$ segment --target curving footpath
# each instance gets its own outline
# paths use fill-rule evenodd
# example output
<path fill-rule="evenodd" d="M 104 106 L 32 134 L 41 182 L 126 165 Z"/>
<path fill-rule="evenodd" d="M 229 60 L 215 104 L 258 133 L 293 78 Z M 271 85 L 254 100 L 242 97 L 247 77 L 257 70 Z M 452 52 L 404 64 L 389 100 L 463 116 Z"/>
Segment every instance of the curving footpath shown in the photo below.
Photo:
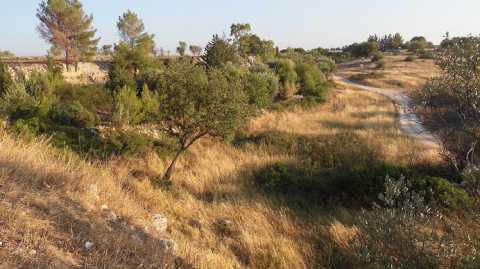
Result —
<path fill-rule="evenodd" d="M 441 143 L 432 133 L 425 129 L 425 128 L 419 120 L 417 116 L 413 111 L 411 98 L 400 92 L 400 90 L 390 89 L 383 89 L 359 84 L 342 77 L 332 76 L 335 82 L 356 88 L 383 95 L 387 97 L 396 103 L 398 108 L 400 128 L 406 134 L 420 141 L 427 146 L 433 148 L 440 148 Z"/>

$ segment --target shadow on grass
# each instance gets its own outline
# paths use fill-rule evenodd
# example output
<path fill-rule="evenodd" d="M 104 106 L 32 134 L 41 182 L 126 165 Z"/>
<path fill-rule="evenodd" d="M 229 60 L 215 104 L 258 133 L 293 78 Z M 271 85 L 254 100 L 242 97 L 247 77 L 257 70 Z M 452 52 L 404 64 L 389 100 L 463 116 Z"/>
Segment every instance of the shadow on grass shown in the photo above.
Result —
<path fill-rule="evenodd" d="M 355 123 L 348 123 L 335 121 L 323 120 L 321 122 L 325 127 L 333 129 L 339 129 L 342 131 L 350 131 L 370 129 L 371 130 L 384 130 L 391 129 L 395 127 L 394 123 L 369 123 L 367 124 L 359 122 Z"/>
<path fill-rule="evenodd" d="M 351 113 L 350 115 L 355 118 L 362 119 L 367 119 L 373 117 L 393 117 L 391 118 L 397 117 L 397 113 L 393 112 L 383 111 L 376 111 L 372 112 L 359 112 Z"/>
<path fill-rule="evenodd" d="M 71 199 L 63 188 L 64 184 L 72 179 L 39 167 L 31 167 L 17 162 L 1 161 L 0 193 L 6 194 L 0 196 L 0 211 L 8 213 L 0 217 L 0 224 L 13 225 L 8 219 L 8 215 L 15 216 L 19 212 L 23 212 L 21 218 L 14 220 L 17 232 L 8 233 L 8 228 L 2 236 L 4 247 L 8 249 L 5 257 L 0 251 L 0 260 L 15 268 L 135 268 L 142 264 L 148 267 L 157 268 L 190 268 L 181 258 L 176 258 L 172 252 L 165 247 L 165 242 L 156 237 L 144 232 L 143 227 L 135 227 L 130 225 L 130 220 L 115 216 L 111 211 L 96 212 L 86 209 L 77 201 Z M 84 249 L 87 241 L 93 242 L 94 246 L 90 250 Z M 34 223 L 43 223 L 40 227 Z M 27 219 L 34 219 L 33 223 Z"/>

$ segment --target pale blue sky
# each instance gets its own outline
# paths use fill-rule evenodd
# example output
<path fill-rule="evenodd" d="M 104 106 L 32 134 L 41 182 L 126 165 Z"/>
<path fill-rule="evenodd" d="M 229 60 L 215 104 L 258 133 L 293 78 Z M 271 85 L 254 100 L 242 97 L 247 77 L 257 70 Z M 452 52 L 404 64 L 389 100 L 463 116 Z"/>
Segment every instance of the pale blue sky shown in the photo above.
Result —
<path fill-rule="evenodd" d="M 155 34 L 158 46 L 173 51 L 180 39 L 192 44 L 205 45 L 214 33 L 228 33 L 231 22 L 248 22 L 252 24 L 254 32 L 265 38 L 272 39 L 280 47 L 297 47 L 312 48 L 320 46 L 325 47 L 335 47 L 366 39 L 371 32 L 379 34 L 399 32 L 409 39 L 415 35 L 423 35 L 434 42 L 438 43 L 447 30 L 453 35 L 480 34 L 480 0 L 334 0 L 172 0 L 168 1 L 154 0 L 83 0 L 85 11 L 94 15 L 94 25 L 98 30 L 98 36 L 102 38 L 100 45 L 117 42 L 118 34 L 115 26 L 118 16 L 127 9 L 137 12 L 144 21 L 148 32 Z M 0 50 L 9 50 L 22 55 L 43 55 L 48 47 L 39 37 L 35 29 L 38 22 L 35 13 L 40 0 L 4 0 L 0 17 Z"/>

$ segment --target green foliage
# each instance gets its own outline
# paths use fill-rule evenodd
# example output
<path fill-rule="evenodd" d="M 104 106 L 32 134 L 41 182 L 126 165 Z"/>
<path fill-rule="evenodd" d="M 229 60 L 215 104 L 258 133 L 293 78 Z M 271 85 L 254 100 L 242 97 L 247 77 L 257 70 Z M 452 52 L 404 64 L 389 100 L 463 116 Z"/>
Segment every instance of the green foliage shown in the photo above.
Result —
<path fill-rule="evenodd" d="M 442 47 L 438 52 L 437 62 L 442 70 L 441 76 L 432 80 L 414 96 L 418 106 L 429 111 L 425 116 L 430 126 L 436 130 L 442 141 L 445 148 L 449 153 L 448 160 L 460 171 L 471 164 L 476 165 L 479 159 L 476 146 L 480 140 L 480 108 L 480 97 L 477 93 L 480 89 L 480 82 L 477 78 L 480 74 L 477 60 L 480 56 L 480 37 L 469 36 L 461 38 L 450 39 L 444 42 Z"/>
<path fill-rule="evenodd" d="M 352 56 L 356 58 L 364 57 L 365 58 L 370 56 L 374 53 L 375 53 L 379 50 L 379 46 L 378 42 L 373 42 L 369 41 L 371 42 L 364 42 L 359 44 L 357 43 L 351 45 L 347 48 L 345 49 L 350 52 L 351 52 Z"/>
<path fill-rule="evenodd" d="M 460 268 L 473 268 L 477 255 L 478 241 L 477 236 L 466 232 L 462 224 L 445 217 L 439 209 L 431 206 L 426 202 L 421 194 L 412 189 L 408 181 L 404 178 L 394 179 L 388 176 L 385 181 L 384 190 L 380 195 L 383 207 L 377 206 L 370 210 L 363 211 L 354 224 L 358 231 L 356 238 L 350 243 L 354 247 L 351 262 L 355 264 L 354 268 L 397 268 L 401 269 L 414 268 Z"/>
<path fill-rule="evenodd" d="M 421 36 L 417 36 L 412 38 L 408 45 L 408 49 L 411 51 L 415 52 L 419 51 L 423 51 L 429 47 L 430 47 L 430 45 L 427 41 L 425 37 Z"/>
<path fill-rule="evenodd" d="M 70 62 L 75 64 L 82 60 L 87 60 L 92 58 L 95 54 L 97 50 L 97 45 L 100 39 L 95 39 L 96 30 L 92 28 L 93 16 L 86 15 L 80 0 L 49 0 L 41 2 L 37 11 L 37 17 L 40 22 L 37 28 L 42 38 L 47 42 L 51 44 L 53 50 L 62 51 L 65 56 L 65 63 L 68 69 Z"/>
<path fill-rule="evenodd" d="M 465 205 L 468 199 L 467 193 L 461 188 L 456 186 L 447 180 L 442 178 L 434 177 L 428 177 L 424 177 L 414 178 L 411 180 L 412 184 L 412 189 L 418 193 L 424 193 L 425 195 L 426 202 L 435 203 L 442 206 L 447 207 L 454 209 L 458 209 L 461 205 Z"/>
<path fill-rule="evenodd" d="M 215 137 L 229 138 L 238 127 L 243 124 L 248 113 L 246 109 L 247 103 L 241 79 L 237 79 L 233 76 L 229 76 L 225 71 L 212 69 L 207 73 L 205 68 L 184 62 L 178 62 L 169 67 L 162 76 L 161 92 L 162 96 L 161 110 L 163 117 L 161 121 L 163 130 L 176 139 L 180 149 L 165 174 L 165 179 L 170 179 L 177 159 L 183 152 L 199 139 L 207 135 Z"/>
<path fill-rule="evenodd" d="M 279 82 L 277 76 L 271 72 L 248 72 L 245 79 L 244 85 L 244 89 L 248 98 L 249 104 L 253 105 L 259 108 L 265 107 L 271 104 L 274 100 L 278 93 L 279 89 Z"/>
<path fill-rule="evenodd" d="M 122 41 L 128 44 L 133 47 L 137 42 L 140 37 L 144 31 L 144 25 L 143 21 L 139 18 L 137 14 L 127 9 L 127 12 L 123 13 L 119 18 L 117 23 L 117 27 L 119 31 Z"/>
<path fill-rule="evenodd" d="M 238 62 L 236 54 L 235 47 L 231 44 L 225 39 L 219 38 L 219 35 L 214 35 L 212 40 L 209 42 L 205 48 L 204 54 L 200 57 L 209 68 L 219 68 L 230 62 L 230 63 L 234 63 Z"/>
<path fill-rule="evenodd" d="M 139 124 L 142 120 L 142 104 L 141 100 L 137 95 L 136 89 L 124 87 L 115 94 L 114 99 L 114 109 L 113 120 L 118 123 L 131 124 Z"/>
<path fill-rule="evenodd" d="M 147 86 L 145 85 L 139 97 L 135 89 L 128 88 L 124 88 L 117 92 L 114 97 L 113 119 L 117 124 L 135 125 L 144 122 L 153 121 L 159 117 L 160 111 L 160 102 L 158 94 L 151 92 Z"/>
<path fill-rule="evenodd" d="M 305 63 L 301 63 L 296 65 L 295 69 L 298 76 L 298 82 L 301 88 L 300 93 L 304 96 L 324 97 L 325 94 L 328 87 L 327 83 L 327 79 L 320 69 L 317 66 L 317 65 Z"/>
<path fill-rule="evenodd" d="M 290 202 L 306 205 L 317 203 L 337 202 L 349 206 L 367 205 L 378 199 L 377 194 L 382 192 L 385 176 L 400 177 L 404 175 L 412 179 L 412 184 L 416 183 L 416 190 L 421 191 L 429 201 L 435 201 L 438 205 L 455 207 L 461 205 L 466 200 L 465 192 L 446 181 L 435 177 L 450 176 L 448 170 L 441 167 L 423 166 L 401 166 L 389 164 L 378 157 L 381 155 L 379 146 L 365 141 L 359 136 L 348 132 L 330 136 L 311 137 L 277 132 L 268 132 L 250 136 L 239 133 L 235 140 L 235 146 L 255 145 L 263 151 L 296 156 L 297 162 L 282 162 L 260 169 L 254 176 L 255 182 L 268 193 L 276 194 Z"/>
<path fill-rule="evenodd" d="M 147 84 L 151 90 L 154 90 L 158 74 L 162 69 L 162 65 L 159 61 L 155 60 L 145 47 L 138 45 L 132 48 L 123 43 L 117 46 L 113 59 L 113 61 L 108 74 L 108 80 L 105 87 L 113 93 L 125 87 L 135 89 L 139 92 L 141 91 L 144 84 Z"/>
<path fill-rule="evenodd" d="M 286 99 L 292 96 L 296 93 L 296 85 L 295 85 L 297 78 L 297 74 L 295 71 L 295 65 L 293 61 L 286 59 L 278 59 L 274 64 L 274 69 L 279 78 L 280 84 L 280 89 L 279 96 L 284 99 Z"/>
<path fill-rule="evenodd" d="M 0 60 L 0 95 L 5 93 L 12 85 L 13 84 L 13 80 L 9 71 L 7 65 Z"/>
<path fill-rule="evenodd" d="M 89 111 L 82 106 L 77 100 L 72 103 L 57 103 L 52 106 L 49 111 L 49 117 L 55 124 L 75 127 L 80 128 L 93 128 L 99 123 L 99 119 L 97 115 Z"/>

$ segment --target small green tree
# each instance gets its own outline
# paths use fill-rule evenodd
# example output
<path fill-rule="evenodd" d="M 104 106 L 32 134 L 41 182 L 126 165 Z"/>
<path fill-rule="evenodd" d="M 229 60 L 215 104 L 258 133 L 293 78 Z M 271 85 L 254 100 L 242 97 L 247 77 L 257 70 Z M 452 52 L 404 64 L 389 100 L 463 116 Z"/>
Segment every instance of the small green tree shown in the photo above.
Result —
<path fill-rule="evenodd" d="M 188 46 L 186 42 L 182 41 L 179 41 L 179 45 L 176 50 L 177 52 L 180 56 L 184 56 L 186 52 Z"/>
<path fill-rule="evenodd" d="M 212 40 L 206 45 L 205 51 L 201 58 L 206 65 L 210 68 L 218 68 L 223 66 L 229 62 L 235 63 L 237 60 L 236 54 L 234 46 L 225 39 L 220 38 L 218 35 L 214 35 Z"/>
<path fill-rule="evenodd" d="M 144 25 L 143 21 L 139 18 L 137 14 L 127 9 L 127 12 L 123 13 L 119 18 L 117 23 L 117 27 L 119 31 L 120 36 L 123 42 L 130 44 L 131 47 L 135 46 L 136 43 L 144 31 Z"/>
<path fill-rule="evenodd" d="M 162 98 L 161 106 L 162 116 L 160 123 L 162 129 L 177 140 L 179 148 L 167 169 L 164 176 L 164 180 L 171 180 L 178 157 L 199 139 L 208 135 L 215 137 L 229 137 L 245 120 L 246 114 L 245 109 L 246 99 L 240 83 L 234 83 L 228 80 L 222 71 L 214 69 L 207 73 L 203 67 L 190 64 L 186 62 L 179 62 L 167 69 L 162 77 L 163 84 L 161 88 Z"/>
<path fill-rule="evenodd" d="M 295 70 L 295 66 L 294 62 L 288 59 L 278 59 L 275 64 L 274 69 L 276 73 L 279 77 L 280 85 L 281 85 L 280 90 L 280 97 L 284 99 L 288 98 L 294 95 L 296 91 L 296 87 L 295 83 L 297 79 L 297 75 Z"/>
<path fill-rule="evenodd" d="M 241 37 L 242 37 L 249 34 L 251 30 L 251 25 L 247 23 L 234 23 L 236 24 L 232 24 L 230 28 L 231 29 L 230 34 L 234 39 L 236 44 L 238 44 L 239 41 Z"/>
<path fill-rule="evenodd" d="M 95 39 L 96 30 L 92 28 L 93 16 L 85 14 L 82 4 L 77 0 L 43 0 L 37 10 L 37 17 L 40 21 L 38 28 L 41 37 L 55 48 L 63 52 L 65 57 L 65 64 L 68 71 L 70 62 L 76 64 L 81 60 L 89 60 L 94 56 L 97 50 L 97 45 L 100 39 Z"/>

